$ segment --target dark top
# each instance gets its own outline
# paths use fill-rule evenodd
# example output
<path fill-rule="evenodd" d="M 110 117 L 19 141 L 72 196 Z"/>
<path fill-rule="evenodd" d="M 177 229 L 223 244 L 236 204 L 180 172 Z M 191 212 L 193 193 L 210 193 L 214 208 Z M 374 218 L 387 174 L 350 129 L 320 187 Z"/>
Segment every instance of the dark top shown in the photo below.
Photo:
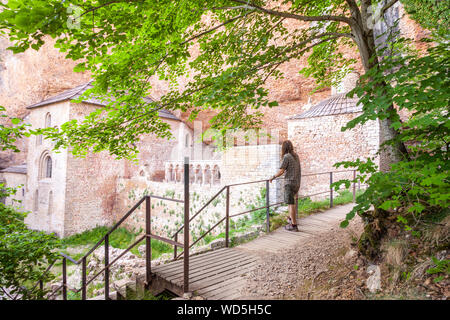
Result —
<path fill-rule="evenodd" d="M 289 153 L 288 153 L 284 155 L 283 160 L 281 164 L 280 169 L 285 169 L 285 179 L 287 184 L 292 184 L 298 186 L 300 186 L 301 180 L 301 166 L 299 160 L 297 160 L 294 156 Z"/>

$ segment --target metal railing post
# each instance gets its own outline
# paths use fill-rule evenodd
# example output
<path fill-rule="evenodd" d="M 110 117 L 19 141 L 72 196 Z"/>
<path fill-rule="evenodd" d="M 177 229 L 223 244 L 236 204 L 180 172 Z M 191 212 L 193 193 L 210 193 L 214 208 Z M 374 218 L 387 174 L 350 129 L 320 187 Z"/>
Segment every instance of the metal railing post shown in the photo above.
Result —
<path fill-rule="evenodd" d="M 147 289 L 150 284 L 151 280 L 151 236 L 150 238 L 151 232 L 151 196 L 146 195 L 146 200 L 146 283 Z"/>
<path fill-rule="evenodd" d="M 269 182 L 267 179 L 266 184 L 266 232 L 269 233 L 270 231 L 270 212 L 269 205 L 270 200 L 269 196 L 270 196 Z"/>
<path fill-rule="evenodd" d="M 229 205 L 230 199 L 229 194 L 230 188 L 231 187 L 227 186 L 226 193 L 226 228 L 225 247 L 228 247 L 229 245 Z"/>
<path fill-rule="evenodd" d="M 185 156 L 184 171 L 184 281 L 183 290 L 185 293 L 189 292 L 189 220 L 190 222 L 189 215 L 189 158 Z"/>
<path fill-rule="evenodd" d="M 354 179 L 353 186 L 353 202 L 356 202 L 356 180 L 355 182 L 356 178 L 356 170 L 354 170 L 353 173 L 353 181 Z"/>
<path fill-rule="evenodd" d="M 104 243 L 105 249 L 105 257 L 104 261 L 105 267 L 105 283 L 104 287 L 105 291 L 105 300 L 109 300 L 109 282 L 110 274 L 108 265 L 109 263 L 109 237 L 108 233 L 105 237 L 105 245 Z"/>
<path fill-rule="evenodd" d="M 174 259 L 178 258 L 177 257 L 177 247 L 178 246 L 174 245 Z M 178 242 L 178 232 L 177 232 L 174 237 L 174 241 L 177 242 Z"/>
<path fill-rule="evenodd" d="M 39 286 L 41 293 L 43 292 L 44 288 L 43 281 L 41 280 L 39 280 Z"/>
<path fill-rule="evenodd" d="M 62 272 L 63 286 L 62 291 L 63 289 L 63 300 L 67 300 L 67 262 L 66 258 L 63 258 L 62 265 Z"/>
<path fill-rule="evenodd" d="M 333 190 L 332 186 L 333 180 L 333 172 L 330 172 L 330 208 L 334 207 L 333 206 Z"/>
<path fill-rule="evenodd" d="M 86 300 L 86 258 L 85 256 L 82 260 L 82 291 L 81 289 L 82 295 L 82 300 Z"/>

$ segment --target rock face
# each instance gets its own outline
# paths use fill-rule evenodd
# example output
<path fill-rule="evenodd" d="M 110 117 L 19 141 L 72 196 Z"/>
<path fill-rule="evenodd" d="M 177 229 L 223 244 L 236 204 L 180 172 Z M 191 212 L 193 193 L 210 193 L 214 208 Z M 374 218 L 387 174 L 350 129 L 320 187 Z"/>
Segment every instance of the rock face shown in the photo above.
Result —
<path fill-rule="evenodd" d="M 367 269 L 367 273 L 370 275 L 368 279 L 367 277 L 366 284 L 367 287 L 371 293 L 375 293 L 379 290 L 381 289 L 381 274 L 380 267 L 377 265 L 370 265 Z"/>
<path fill-rule="evenodd" d="M 14 54 L 7 48 L 12 44 L 5 38 L 0 36 L 0 105 L 5 107 L 8 115 L 23 118 L 29 113 L 26 106 L 39 102 L 49 97 L 76 86 L 89 81 L 90 77 L 90 73 L 74 73 L 73 69 L 76 64 L 74 61 L 65 59 L 65 55 L 61 53 L 53 47 L 55 41 L 50 38 L 45 39 L 47 43 L 38 51 L 32 50 L 31 49 L 19 54 Z M 13 164 L 20 164 L 24 162 L 26 158 L 26 146 L 27 144 L 24 140 L 19 142 L 18 146 L 23 152 L 14 154 L 10 152 L 0 152 L 0 167 L 4 168 Z"/>

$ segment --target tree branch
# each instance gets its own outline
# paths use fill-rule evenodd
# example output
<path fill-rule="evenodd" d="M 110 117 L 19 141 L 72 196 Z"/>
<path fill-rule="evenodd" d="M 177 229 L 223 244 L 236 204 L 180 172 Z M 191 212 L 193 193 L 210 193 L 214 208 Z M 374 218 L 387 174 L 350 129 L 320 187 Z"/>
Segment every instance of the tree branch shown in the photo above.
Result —
<path fill-rule="evenodd" d="M 381 15 L 383 16 L 388 9 L 392 7 L 392 6 L 398 2 L 398 0 L 392 0 L 386 4 L 381 10 Z"/>
<path fill-rule="evenodd" d="M 88 13 L 99 9 L 110 5 L 112 4 L 119 3 L 129 3 L 144 2 L 141 0 L 131 0 L 125 1 L 117 0 L 113 0 L 96 7 L 93 7 L 87 10 L 78 17 L 79 18 L 80 18 Z"/>
<path fill-rule="evenodd" d="M 259 11 L 272 15 L 277 16 L 294 19 L 302 21 L 333 21 L 344 22 L 350 25 L 352 22 L 350 18 L 343 16 L 324 15 L 322 16 L 304 16 L 286 12 L 282 12 L 269 9 L 258 6 L 246 1 L 242 0 L 231 0 L 231 1 L 245 5 L 250 8 L 253 8 Z"/>

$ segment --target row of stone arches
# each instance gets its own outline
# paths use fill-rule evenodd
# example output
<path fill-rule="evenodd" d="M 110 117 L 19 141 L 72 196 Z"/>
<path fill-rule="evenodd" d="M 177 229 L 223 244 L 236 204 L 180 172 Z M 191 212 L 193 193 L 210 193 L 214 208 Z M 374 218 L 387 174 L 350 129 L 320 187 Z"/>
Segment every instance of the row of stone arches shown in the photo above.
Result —
<path fill-rule="evenodd" d="M 221 176 L 220 169 L 218 165 L 210 166 L 209 164 L 202 166 L 200 164 L 196 165 L 189 165 L 189 182 L 192 184 L 213 185 L 220 184 L 221 180 Z M 183 182 L 184 176 L 184 165 L 176 165 L 170 164 L 166 170 L 166 182 Z"/>

